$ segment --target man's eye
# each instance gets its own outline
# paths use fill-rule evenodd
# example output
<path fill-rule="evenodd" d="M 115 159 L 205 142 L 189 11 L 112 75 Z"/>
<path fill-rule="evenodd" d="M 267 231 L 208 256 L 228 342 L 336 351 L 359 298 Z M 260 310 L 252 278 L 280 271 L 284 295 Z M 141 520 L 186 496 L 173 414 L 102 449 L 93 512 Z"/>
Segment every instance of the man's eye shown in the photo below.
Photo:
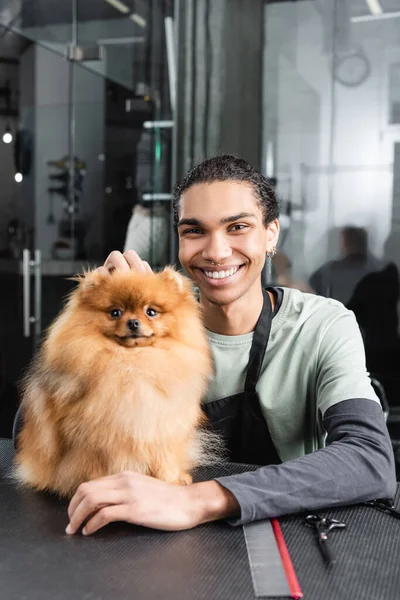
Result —
<path fill-rule="evenodd" d="M 238 231 L 246 229 L 249 226 L 242 224 L 236 224 L 232 226 L 231 231 Z"/>
<path fill-rule="evenodd" d="M 188 229 L 184 231 L 183 230 L 183 235 L 192 234 L 200 234 L 203 232 L 198 228 L 190 228 L 192 229 Z"/>
<path fill-rule="evenodd" d="M 122 310 L 118 309 L 112 309 L 110 312 L 110 316 L 115 319 L 119 318 L 121 317 L 123 313 Z"/>

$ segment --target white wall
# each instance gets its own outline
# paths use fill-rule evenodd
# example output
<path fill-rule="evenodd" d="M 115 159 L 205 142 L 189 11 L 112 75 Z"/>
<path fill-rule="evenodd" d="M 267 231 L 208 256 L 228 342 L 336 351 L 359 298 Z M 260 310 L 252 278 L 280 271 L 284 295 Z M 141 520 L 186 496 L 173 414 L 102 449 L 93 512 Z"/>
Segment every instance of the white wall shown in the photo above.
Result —
<path fill-rule="evenodd" d="M 399 61 L 400 49 L 399 20 L 388 20 L 381 23 L 351 24 L 348 19 L 339 23 L 339 34 L 336 40 L 336 52 L 341 53 L 361 45 L 371 64 L 371 74 L 367 81 L 355 88 L 347 88 L 332 79 L 332 35 L 334 2 L 305 0 L 301 2 L 273 4 L 266 8 L 265 88 L 264 99 L 264 140 L 275 136 L 277 172 L 289 172 L 292 180 L 292 198 L 295 203 L 305 202 L 305 210 L 293 224 L 286 249 L 294 260 L 295 276 L 306 276 L 324 261 L 335 256 L 337 249 L 337 228 L 349 223 L 368 227 L 372 251 L 381 256 L 384 244 L 391 230 L 393 196 L 393 141 L 398 134 L 388 123 L 388 72 L 390 63 Z M 301 163 L 306 163 L 312 171 L 305 177 L 301 175 Z M 347 0 L 349 9 L 354 0 Z M 329 174 L 333 166 L 337 173 Z M 350 35 L 346 40 L 346 28 Z"/>
<path fill-rule="evenodd" d="M 29 101 L 27 93 L 22 108 L 23 121 L 27 122 L 32 128 L 34 140 L 34 175 L 29 183 L 34 189 L 33 203 L 35 212 L 35 247 L 41 249 L 44 260 L 52 257 L 52 245 L 59 238 L 58 221 L 65 217 L 61 196 L 54 194 L 54 208 L 55 224 L 48 223 L 50 199 L 47 191 L 49 186 L 60 187 L 59 182 L 49 180 L 49 174 L 60 172 L 46 164 L 50 160 L 56 160 L 68 155 L 69 141 L 70 116 L 68 103 L 69 95 L 69 63 L 59 55 L 40 46 L 34 46 L 30 48 L 34 56 L 32 81 L 33 91 Z M 75 103 L 76 109 L 75 155 L 87 162 L 87 172 L 84 181 L 80 215 L 85 217 L 90 225 L 85 245 L 91 258 L 101 249 L 103 183 L 102 178 L 103 164 L 97 157 L 103 153 L 104 103 L 104 81 L 102 77 L 80 67 L 75 67 L 76 85 Z"/>

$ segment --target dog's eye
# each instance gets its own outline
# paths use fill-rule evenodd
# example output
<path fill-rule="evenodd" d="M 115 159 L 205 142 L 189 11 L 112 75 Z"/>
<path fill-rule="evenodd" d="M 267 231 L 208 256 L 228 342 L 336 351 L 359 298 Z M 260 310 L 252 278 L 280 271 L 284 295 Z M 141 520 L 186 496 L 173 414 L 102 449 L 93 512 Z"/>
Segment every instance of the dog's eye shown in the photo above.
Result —
<path fill-rule="evenodd" d="M 151 308 L 147 308 L 146 311 L 146 315 L 151 318 L 153 318 L 157 315 L 157 311 L 155 309 Z"/>
<path fill-rule="evenodd" d="M 110 312 L 110 316 L 115 319 L 120 318 L 122 315 L 122 310 L 118 309 L 112 309 Z"/>

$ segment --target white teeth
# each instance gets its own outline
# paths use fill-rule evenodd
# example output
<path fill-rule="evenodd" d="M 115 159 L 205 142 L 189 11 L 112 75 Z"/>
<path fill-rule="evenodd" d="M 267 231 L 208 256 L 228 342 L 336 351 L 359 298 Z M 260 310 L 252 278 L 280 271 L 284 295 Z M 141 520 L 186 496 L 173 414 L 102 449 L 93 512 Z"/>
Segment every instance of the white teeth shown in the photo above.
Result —
<path fill-rule="evenodd" d="M 239 267 L 234 267 L 230 269 L 225 271 L 213 271 L 207 272 L 209 271 L 204 271 L 206 276 L 210 278 L 217 279 L 223 279 L 233 275 L 235 273 L 236 273 Z"/>

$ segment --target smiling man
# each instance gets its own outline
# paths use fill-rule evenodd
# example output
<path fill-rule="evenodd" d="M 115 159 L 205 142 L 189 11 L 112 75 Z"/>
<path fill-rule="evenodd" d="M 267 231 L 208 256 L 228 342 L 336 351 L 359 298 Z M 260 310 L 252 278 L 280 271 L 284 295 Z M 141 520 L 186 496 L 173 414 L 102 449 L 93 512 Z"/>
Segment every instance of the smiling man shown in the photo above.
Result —
<path fill-rule="evenodd" d="M 88 535 L 111 521 L 120 520 L 166 530 L 186 529 L 205 522 L 224 518 L 234 525 L 300 511 L 347 504 L 392 496 L 396 486 L 393 454 L 381 407 L 369 381 L 361 337 L 354 316 L 338 302 L 286 288 L 262 288 L 261 277 L 266 255 L 273 256 L 279 235 L 278 203 L 273 189 L 265 178 L 243 160 L 230 156 L 222 156 L 207 160 L 190 171 L 175 188 L 175 210 L 179 239 L 179 261 L 199 289 L 204 319 L 215 364 L 215 374 L 204 400 L 204 409 L 213 427 L 223 435 L 232 460 L 260 466 L 257 470 L 184 487 L 172 485 L 135 473 L 128 472 L 85 483 L 78 490 L 69 506 L 70 523 L 67 532 L 72 534 L 89 518 L 83 532 Z M 149 271 L 150 267 L 133 252 L 112 252 L 101 269 L 135 269 Z"/>

